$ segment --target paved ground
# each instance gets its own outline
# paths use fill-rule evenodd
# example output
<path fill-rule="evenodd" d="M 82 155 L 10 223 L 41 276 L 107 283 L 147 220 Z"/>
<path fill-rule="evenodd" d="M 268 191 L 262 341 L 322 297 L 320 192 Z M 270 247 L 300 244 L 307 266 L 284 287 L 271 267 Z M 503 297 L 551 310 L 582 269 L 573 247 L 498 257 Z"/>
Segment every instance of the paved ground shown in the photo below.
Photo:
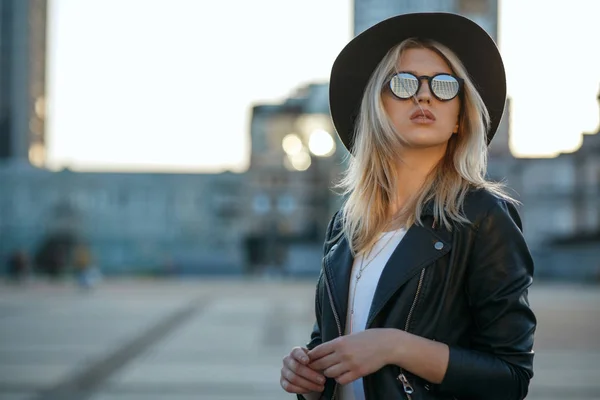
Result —
<path fill-rule="evenodd" d="M 282 357 L 291 347 L 305 342 L 312 322 L 314 284 L 303 282 L 211 281 L 166 282 L 134 281 L 105 282 L 96 292 L 84 293 L 69 284 L 54 286 L 39 283 L 20 288 L 0 285 L 0 400 L 92 399 L 97 400 L 185 400 L 189 399 L 242 400 L 267 400 L 293 398 L 279 389 L 278 380 Z M 580 400 L 600 399 L 600 286 L 539 285 L 532 291 L 531 300 L 539 319 L 536 347 L 536 373 L 528 399 L 537 400 L 571 399 Z"/>

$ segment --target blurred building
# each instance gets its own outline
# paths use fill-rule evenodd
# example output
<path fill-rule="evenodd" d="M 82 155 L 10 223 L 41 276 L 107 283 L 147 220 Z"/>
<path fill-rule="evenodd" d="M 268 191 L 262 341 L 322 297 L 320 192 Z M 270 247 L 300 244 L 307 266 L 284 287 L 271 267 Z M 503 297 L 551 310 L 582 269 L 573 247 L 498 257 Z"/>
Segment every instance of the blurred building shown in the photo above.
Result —
<path fill-rule="evenodd" d="M 470 18 L 480 25 L 496 40 L 498 28 L 498 0 L 396 0 L 392 1 L 388 0 L 354 0 L 354 35 L 357 35 L 373 25 L 385 19 L 395 15 L 408 13 L 437 11 L 444 12 L 450 12 L 460 14 Z"/>
<path fill-rule="evenodd" d="M 244 263 L 242 249 L 243 232 L 239 223 L 243 220 L 244 174 L 228 174 L 78 173 L 69 171 L 51 172 L 36 168 L 0 168 L 0 255 L 4 259 L 15 249 L 25 249 L 33 258 L 54 242 L 68 247 L 81 243 L 89 244 L 94 258 L 106 273 L 210 273 L 233 274 L 241 273 Z"/>
<path fill-rule="evenodd" d="M 18 162 L 31 163 L 36 166 L 43 166 L 45 162 L 45 89 L 47 4 L 45 0 L 1 0 L 0 5 L 0 160 L 10 159 Z"/>
<path fill-rule="evenodd" d="M 83 173 L 66 170 L 54 172 L 13 163 L 0 169 L 0 255 L 4 260 L 16 249 L 24 249 L 42 265 L 47 258 L 41 256 L 49 247 L 74 248 L 79 242 L 88 244 L 97 263 L 108 274 L 152 272 L 240 274 L 250 270 L 263 271 L 275 269 L 298 274 L 318 273 L 325 230 L 330 217 L 339 206 L 341 199 L 331 188 L 343 169 L 345 150 L 333 130 L 328 107 L 328 84 L 315 84 L 301 88 L 282 103 L 257 105 L 252 109 L 251 132 L 252 147 L 250 169 L 244 174 Z M 69 268 L 69 259 L 61 259 L 64 268 Z"/>
<path fill-rule="evenodd" d="M 53 172 L 37 168 L 45 164 L 45 56 L 46 0 L 0 0 L 0 159 L 9 161 L 0 163 L 0 259 L 5 261 L 17 250 L 23 250 L 39 264 L 52 261 L 52 248 L 64 249 L 83 243 L 89 246 L 94 261 L 107 274 L 155 273 L 230 274 L 278 269 L 295 274 L 317 274 L 320 267 L 322 243 L 327 222 L 343 201 L 333 188 L 345 167 L 347 152 L 334 131 L 329 112 L 327 84 L 312 84 L 300 88 L 288 98 L 276 104 L 261 104 L 253 106 L 250 127 L 252 145 L 249 170 L 242 174 L 81 173 L 69 171 Z M 580 151 L 550 159 L 515 159 L 509 151 L 510 102 L 507 102 L 505 115 L 490 149 L 489 177 L 505 181 L 520 201 L 525 235 L 534 255 L 538 276 L 586 279 L 600 270 L 600 133 L 585 135 Z M 469 16 L 484 26 L 493 37 L 497 38 L 497 0 L 425 0 L 419 1 L 355 0 L 355 34 L 383 19 L 399 13 L 429 10 L 451 11 Z"/>
<path fill-rule="evenodd" d="M 252 110 L 251 131 L 252 150 L 250 170 L 242 174 L 81 173 L 69 171 L 54 172 L 13 164 L 0 166 L 0 255 L 4 261 L 17 249 L 26 250 L 34 260 L 50 245 L 70 246 L 80 242 L 89 244 L 94 260 L 108 274 L 152 273 L 241 274 L 250 270 L 280 269 L 292 274 L 315 274 L 319 270 L 325 225 L 343 199 L 331 188 L 345 168 L 346 151 L 333 132 L 326 102 L 327 85 L 308 85 L 281 103 L 256 105 Z M 525 235 L 536 260 L 536 275 L 584 280 L 597 273 L 600 259 L 600 133 L 585 135 L 581 149 L 574 153 L 541 159 L 491 158 L 489 168 L 489 178 L 505 181 L 520 201 Z"/>
<path fill-rule="evenodd" d="M 489 174 L 492 179 L 506 182 L 523 205 L 520 210 L 523 219 L 524 233 L 537 261 L 539 275 L 556 277 L 585 279 L 600 273 L 600 126 L 597 132 L 584 134 L 581 148 L 577 152 L 561 154 L 554 158 L 537 158 L 521 159 L 504 157 L 490 159 Z M 600 108 L 600 92 L 598 98 Z"/>
<path fill-rule="evenodd" d="M 276 268 L 299 272 L 303 268 L 312 272 L 319 268 L 324 233 L 328 222 L 335 209 L 339 207 L 340 200 L 331 189 L 341 172 L 345 150 L 334 131 L 329 113 L 327 84 L 312 84 L 300 89 L 293 95 L 280 104 L 261 104 L 252 108 L 251 141 L 252 146 L 248 176 L 248 236 L 247 243 L 249 267 L 254 270 Z M 309 262 L 306 257 L 312 257 L 315 261 Z"/>

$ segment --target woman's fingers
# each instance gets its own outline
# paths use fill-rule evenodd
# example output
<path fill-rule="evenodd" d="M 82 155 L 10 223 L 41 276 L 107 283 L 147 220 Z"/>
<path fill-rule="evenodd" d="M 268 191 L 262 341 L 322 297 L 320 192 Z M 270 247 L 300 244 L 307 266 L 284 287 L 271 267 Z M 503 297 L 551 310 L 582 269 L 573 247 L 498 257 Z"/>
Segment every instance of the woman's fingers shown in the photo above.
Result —
<path fill-rule="evenodd" d="M 284 366 L 281 372 L 282 379 L 288 383 L 292 388 L 301 390 L 302 391 L 297 393 L 317 392 L 321 392 L 325 389 L 323 384 L 313 382 L 299 375 L 293 371 L 289 369 Z"/>
<path fill-rule="evenodd" d="M 293 358 L 300 365 L 297 365 L 292 362 L 288 362 L 288 364 L 292 364 L 295 368 L 289 368 L 291 369 L 301 376 L 312 382 L 319 384 L 324 384 L 325 380 L 324 375 L 320 373 L 309 365 L 310 361 L 308 355 L 307 356 L 308 351 L 307 349 L 298 347 L 293 349 L 291 355 Z"/>
<path fill-rule="evenodd" d="M 312 391 L 305 389 L 307 388 L 300 387 L 293 384 L 287 380 L 282 376 L 280 379 L 280 384 L 283 389 L 287 392 L 297 394 L 305 394 L 310 392 Z"/>
<path fill-rule="evenodd" d="M 291 393 L 298 393 L 302 394 L 310 392 L 322 392 L 324 389 L 325 377 L 321 374 L 313 370 L 306 365 L 309 361 L 306 348 L 297 347 L 292 350 L 290 354 L 283 359 L 283 367 L 281 371 L 281 376 L 280 383 L 283 389 Z"/>
<path fill-rule="evenodd" d="M 299 377 L 311 382 L 314 384 L 321 385 L 325 383 L 325 376 L 307 366 L 302 364 L 297 360 L 291 357 L 286 357 L 284 360 L 284 368 L 286 368 L 292 372 Z"/>
<path fill-rule="evenodd" d="M 307 366 L 316 371 L 323 371 L 332 366 L 339 363 L 338 357 L 336 353 L 331 353 L 309 364 L 310 365 Z"/>
<path fill-rule="evenodd" d="M 301 363 L 305 365 L 309 363 L 309 358 L 307 354 L 307 350 L 301 347 L 296 347 L 292 349 L 290 356 Z"/>
<path fill-rule="evenodd" d="M 332 366 L 331 366 L 323 371 L 324 375 L 331 378 L 336 379 L 341 375 L 345 373 L 349 372 L 349 368 L 340 363 L 341 364 L 336 364 Z"/>

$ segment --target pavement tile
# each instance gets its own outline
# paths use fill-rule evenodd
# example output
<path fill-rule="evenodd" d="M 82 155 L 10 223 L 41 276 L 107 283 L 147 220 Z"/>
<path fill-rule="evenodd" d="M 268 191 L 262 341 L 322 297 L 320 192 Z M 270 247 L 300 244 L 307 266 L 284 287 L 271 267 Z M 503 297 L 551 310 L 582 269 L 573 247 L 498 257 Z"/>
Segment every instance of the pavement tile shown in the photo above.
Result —
<path fill-rule="evenodd" d="M 295 398 L 282 391 L 278 384 L 282 358 L 293 346 L 306 344 L 314 321 L 314 282 L 206 281 L 199 280 L 186 282 L 157 281 L 145 282 L 126 281 L 106 282 L 93 293 L 84 294 L 67 285 L 56 287 L 50 285 L 6 290 L 0 283 L 0 400 L 30 400 L 30 390 L 53 385 L 70 378 L 135 338 L 197 297 L 207 298 L 207 305 L 174 330 L 169 332 L 136 358 L 132 359 L 102 382 L 91 400 L 185 400 L 189 399 L 230 400 L 262 400 Z M 530 299 L 540 323 L 536 335 L 535 373 L 528 400 L 584 400 L 600 399 L 600 369 L 597 365 L 600 358 L 600 319 L 600 291 L 597 287 L 573 285 L 539 285 L 531 289 Z"/>
<path fill-rule="evenodd" d="M 68 377 L 76 366 L 70 363 L 61 364 L 34 365 L 4 365 L 0 364 L 0 385 L 15 385 L 30 386 L 37 388 L 52 385 Z"/>

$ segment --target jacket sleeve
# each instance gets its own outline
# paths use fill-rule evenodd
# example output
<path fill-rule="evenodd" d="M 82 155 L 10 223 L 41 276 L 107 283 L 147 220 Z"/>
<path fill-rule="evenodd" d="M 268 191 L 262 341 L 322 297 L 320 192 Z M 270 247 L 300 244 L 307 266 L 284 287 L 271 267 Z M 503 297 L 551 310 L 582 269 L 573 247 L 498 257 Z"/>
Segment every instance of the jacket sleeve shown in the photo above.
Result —
<path fill-rule="evenodd" d="M 318 281 L 317 286 L 315 298 L 315 305 L 316 321 L 314 324 L 312 332 L 310 336 L 310 341 L 305 345 L 310 351 L 317 346 L 322 343 L 320 329 L 320 316 L 321 312 L 320 308 L 319 291 L 319 286 L 323 277 L 323 272 L 321 271 Z M 321 393 L 312 392 L 304 395 L 297 394 L 297 400 L 317 400 L 321 398 Z"/>
<path fill-rule="evenodd" d="M 321 336 L 321 331 L 320 327 L 321 319 L 321 306 L 320 299 L 319 288 L 322 283 L 323 276 L 323 272 L 321 270 L 317 284 L 315 296 L 315 314 L 316 320 L 313 326 L 313 329 L 310 336 L 310 341 L 305 345 L 310 351 L 317 346 L 322 343 Z"/>
<path fill-rule="evenodd" d="M 310 350 L 322 343 L 321 342 L 320 326 L 322 310 L 321 305 L 321 298 L 320 291 L 323 285 L 324 273 L 322 266 L 317 282 L 315 296 L 315 313 L 316 321 L 313 327 L 313 330 L 310 337 L 312 339 L 307 343 L 306 347 Z M 329 222 L 326 232 L 323 247 L 323 258 L 327 254 L 332 246 L 331 239 L 336 219 L 338 213 L 336 213 Z"/>
<path fill-rule="evenodd" d="M 322 267 L 317 282 L 315 296 L 315 316 L 316 320 L 313 326 L 312 332 L 310 336 L 310 340 L 305 346 L 310 350 L 322 343 L 320 326 L 321 320 L 321 300 L 320 289 L 323 283 L 324 275 Z M 323 257 L 327 254 L 332 245 L 330 242 L 337 213 L 331 218 L 331 219 L 328 225 L 323 246 Z M 297 395 L 298 400 L 315 400 L 320 397 L 320 393 L 313 393 L 306 395 Z"/>
<path fill-rule="evenodd" d="M 526 397 L 530 380 L 533 376 L 533 346 L 536 318 L 529 305 L 528 290 L 533 278 L 533 261 L 522 234 L 521 220 L 514 205 L 504 202 L 494 205 L 480 222 L 468 266 L 466 289 L 473 320 L 470 349 L 451 346 L 448 366 L 444 379 L 439 388 L 441 392 L 448 392 L 460 399 L 511 400 L 521 400 Z"/>

